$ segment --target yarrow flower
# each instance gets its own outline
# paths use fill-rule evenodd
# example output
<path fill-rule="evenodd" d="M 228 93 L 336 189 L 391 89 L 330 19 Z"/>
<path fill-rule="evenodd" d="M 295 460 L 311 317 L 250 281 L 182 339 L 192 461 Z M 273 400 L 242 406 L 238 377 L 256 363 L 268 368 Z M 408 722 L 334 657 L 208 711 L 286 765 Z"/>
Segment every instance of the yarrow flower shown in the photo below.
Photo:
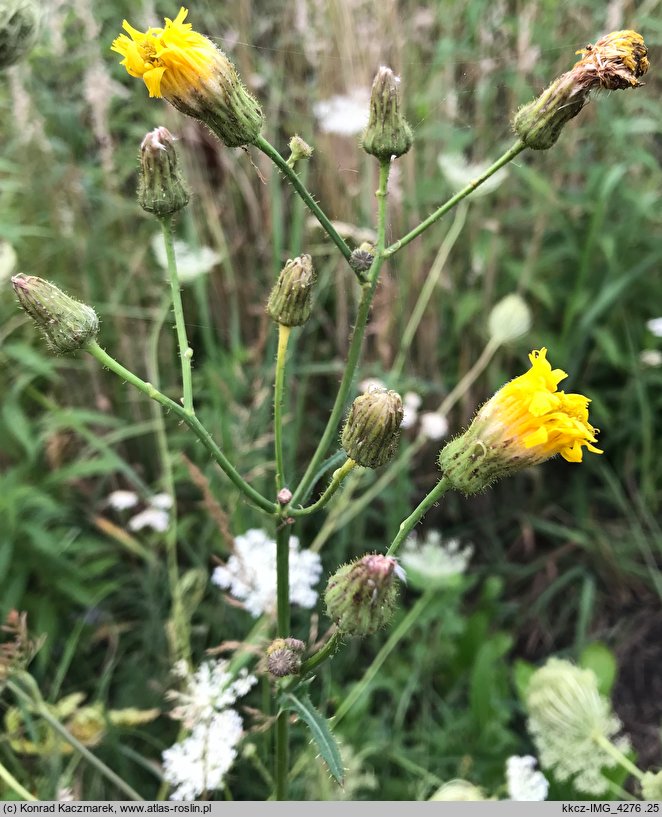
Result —
<path fill-rule="evenodd" d="M 237 754 L 236 748 L 243 734 L 242 717 L 230 707 L 256 683 L 257 679 L 244 670 L 234 676 L 228 672 L 229 664 L 223 660 L 215 662 L 205 662 L 192 674 L 184 662 L 175 665 L 175 674 L 184 680 L 184 690 L 172 690 L 165 696 L 176 704 L 170 715 L 191 731 L 189 735 L 163 752 L 163 771 L 165 780 L 175 788 L 169 797 L 174 800 L 194 800 L 203 792 L 212 791 L 220 787 Z"/>
<path fill-rule="evenodd" d="M 459 539 L 449 539 L 443 542 L 441 532 L 430 529 L 420 541 L 416 533 L 411 534 L 405 542 L 400 560 L 410 582 L 414 585 L 423 589 L 448 585 L 455 577 L 460 576 L 466 571 L 474 550 L 471 544 L 461 547 Z"/>
<path fill-rule="evenodd" d="M 122 64 L 131 76 L 143 79 L 150 97 L 162 97 L 180 111 L 203 122 L 230 148 L 252 143 L 259 137 L 263 121 L 262 113 L 258 103 L 243 85 L 230 61 L 210 40 L 192 29 L 192 24 L 184 22 L 189 11 L 182 7 L 174 20 L 166 17 L 164 28 L 149 28 L 145 33 L 135 29 L 125 19 L 122 26 L 126 34 L 120 34 L 113 42 L 111 49 L 123 57 Z"/>
<path fill-rule="evenodd" d="M 187 728 L 192 729 L 198 723 L 210 721 L 217 712 L 230 707 L 241 697 L 247 694 L 257 681 L 254 675 L 249 675 L 245 669 L 233 676 L 229 671 L 228 661 L 203 662 L 194 673 L 190 672 L 184 661 L 175 666 L 175 674 L 184 680 L 184 690 L 170 690 L 165 696 L 177 705 L 170 713 L 171 717 L 182 722 Z"/>
<path fill-rule="evenodd" d="M 582 669 L 565 660 L 551 658 L 532 675 L 525 696 L 525 705 L 529 716 L 527 725 L 536 745 L 542 767 L 554 771 L 555 776 L 562 782 L 572 778 L 573 785 L 579 790 L 589 794 L 602 795 L 608 788 L 608 782 L 602 774 L 602 769 L 614 767 L 618 762 L 613 756 L 629 750 L 629 742 L 626 737 L 618 737 L 621 727 L 621 721 L 613 714 L 609 700 L 599 693 L 596 676 L 592 670 Z"/>
<path fill-rule="evenodd" d="M 549 783 L 543 774 L 535 769 L 537 761 L 533 756 L 512 756 L 507 759 L 506 766 L 506 776 L 509 799 L 516 801 L 545 801 L 548 795 Z"/>
<path fill-rule="evenodd" d="M 243 724 L 240 715 L 232 709 L 228 709 L 214 715 L 209 723 L 200 723 L 193 730 L 190 735 L 163 752 L 163 777 L 170 785 L 175 787 L 169 797 L 173 800 L 195 800 L 202 792 L 209 792 L 221 787 L 224 777 L 231 767 L 237 755 L 237 746 L 243 734 Z"/>
<path fill-rule="evenodd" d="M 234 551 L 226 565 L 217 567 L 212 574 L 212 582 L 223 589 L 229 590 L 234 597 L 243 602 L 246 609 L 256 618 L 265 613 L 274 614 L 276 602 L 276 544 L 262 529 L 252 529 L 234 539 Z M 323 572 L 319 555 L 309 550 L 300 550 L 298 537 L 290 537 L 289 581 L 290 587 L 290 602 L 309 609 L 315 606 L 318 595 L 314 588 Z"/>
<path fill-rule="evenodd" d="M 582 462 L 583 448 L 594 453 L 603 453 L 595 445 L 598 431 L 588 421 L 588 398 L 580 394 L 569 394 L 558 390 L 558 383 L 568 376 L 565 371 L 552 368 L 547 358 L 547 349 L 543 348 L 530 353 L 531 369 L 502 387 L 479 411 L 467 431 L 448 444 L 440 453 L 439 462 L 445 478 L 454 488 L 468 494 L 482 490 L 496 480 L 529 466 L 543 462 L 559 453 L 568 462 Z"/>

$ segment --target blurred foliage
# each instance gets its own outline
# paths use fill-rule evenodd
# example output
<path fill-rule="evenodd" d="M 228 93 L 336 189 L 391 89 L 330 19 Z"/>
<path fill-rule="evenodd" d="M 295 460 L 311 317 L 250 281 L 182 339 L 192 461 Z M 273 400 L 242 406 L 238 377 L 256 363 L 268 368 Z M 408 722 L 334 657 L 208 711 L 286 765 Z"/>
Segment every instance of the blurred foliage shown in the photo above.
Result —
<path fill-rule="evenodd" d="M 513 347 L 500 352 L 449 417 L 454 432 L 501 383 L 520 372 L 528 350 L 546 345 L 553 363 L 571 373 L 566 388 L 588 393 L 606 454 L 579 467 L 553 462 L 468 501 L 451 495 L 424 522 L 477 545 L 470 580 L 455 590 L 407 597 L 391 631 L 349 645 L 317 676 L 313 704 L 330 717 L 350 695 L 354 703 L 334 727 L 352 763 L 345 792 L 384 799 L 426 797 L 450 777 L 465 777 L 493 792 L 502 784 L 505 757 L 530 750 L 511 672 L 516 657 L 536 662 L 555 650 L 576 656 L 596 638 L 611 646 L 621 674 L 614 693 L 641 758 L 660 766 L 660 695 L 634 689 L 631 643 L 637 638 L 640 674 L 655 673 L 660 619 L 662 367 L 647 365 L 639 354 L 662 346 L 646 326 L 662 305 L 660 218 L 660 2 L 470 0 L 466 3 L 356 0 L 197 4 L 193 22 L 228 51 L 265 108 L 268 138 L 282 149 L 295 131 L 316 147 L 304 176 L 329 215 L 356 230 L 374 225 L 375 163 L 357 148 L 357 139 L 322 132 L 312 110 L 315 101 L 368 86 L 376 67 L 387 62 L 399 73 L 416 144 L 393 172 L 389 237 L 395 240 L 455 192 L 438 165 L 439 155 L 492 160 L 511 142 L 510 115 L 572 63 L 574 51 L 608 30 L 635 26 L 651 48 L 651 71 L 641 91 L 598 95 L 549 152 L 520 155 L 497 190 L 474 200 L 414 339 L 406 367 L 388 385 L 422 394 L 424 409 L 434 409 L 480 355 L 490 309 L 502 296 L 517 290 L 534 311 L 533 331 Z M 287 473 L 300 475 L 334 398 L 357 299 L 354 277 L 308 220 L 299 201 L 255 151 L 226 150 L 195 123 L 183 119 L 129 78 L 108 49 L 125 15 L 138 27 L 177 11 L 165 3 L 54 1 L 45 4 L 46 24 L 30 60 L 0 74 L 0 236 L 17 254 L 16 270 L 45 277 L 96 306 L 102 320 L 101 341 L 119 360 L 178 399 L 178 359 L 164 308 L 164 277 L 150 247 L 157 226 L 135 205 L 136 150 L 146 130 L 163 123 L 181 138 L 180 152 L 194 197 L 177 228 L 192 247 L 213 246 L 221 260 L 184 287 L 199 415 L 255 487 L 269 491 L 273 475 L 270 420 L 275 339 L 263 306 L 271 281 L 285 259 L 306 250 L 315 260 L 321 284 L 314 316 L 292 345 L 286 432 Z M 31 631 L 48 636 L 31 669 L 49 703 L 77 691 L 104 708 L 162 707 L 171 663 L 165 626 L 170 609 L 162 534 L 128 531 L 126 514 L 110 510 L 106 498 L 113 489 L 128 488 L 145 500 L 162 486 L 163 458 L 157 431 L 165 422 L 176 483 L 181 570 L 204 576 L 229 550 L 229 536 L 263 524 L 185 430 L 86 358 L 53 359 L 16 309 L 3 265 L 0 308 L 0 607 L 28 611 Z M 437 479 L 435 443 L 418 451 L 365 510 L 342 528 L 337 525 L 375 476 L 352 480 L 325 518 L 309 517 L 298 532 L 304 544 L 320 546 L 327 570 L 368 550 L 382 550 L 408 512 Z M 400 338 L 450 222 L 442 221 L 399 254 L 385 271 L 373 311 L 361 374 L 388 378 Z M 160 785 L 152 762 L 176 737 L 175 725 L 165 718 L 119 738 L 112 731 L 97 753 L 148 798 Z M 63 779 L 92 800 L 116 795 L 94 769 L 61 756 L 26 762 L 0 740 L 0 760 L 42 799 L 53 799 Z M 193 653 L 245 636 L 248 616 L 205 589 L 193 616 Z M 312 757 L 302 728 L 294 732 L 295 795 L 308 798 L 342 796 Z M 263 797 L 247 754 L 227 780 L 234 798 Z M 364 682 L 364 674 L 405 620 L 406 628 L 382 670 Z M 255 732 L 256 758 L 270 757 L 270 734 Z M 306 619 L 297 612 L 294 635 L 308 636 Z M 258 690 L 249 703 L 262 707 Z"/>

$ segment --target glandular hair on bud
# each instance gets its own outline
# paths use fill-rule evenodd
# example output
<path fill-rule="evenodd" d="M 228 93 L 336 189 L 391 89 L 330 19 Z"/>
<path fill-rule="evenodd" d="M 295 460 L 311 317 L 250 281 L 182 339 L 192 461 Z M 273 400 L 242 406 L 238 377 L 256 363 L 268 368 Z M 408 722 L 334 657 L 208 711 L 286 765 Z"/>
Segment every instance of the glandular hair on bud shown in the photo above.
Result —
<path fill-rule="evenodd" d="M 96 339 L 99 329 L 99 320 L 93 308 L 70 297 L 53 284 L 38 277 L 20 274 L 10 279 L 20 304 L 43 333 L 51 349 L 58 354 L 69 354 L 84 347 Z"/>
<path fill-rule="evenodd" d="M 267 668 L 271 675 L 279 678 L 299 674 L 302 663 L 302 657 L 305 650 L 305 643 L 298 639 L 289 637 L 287 638 L 277 638 L 271 643 L 267 649 Z"/>
<path fill-rule="evenodd" d="M 141 207 L 146 211 L 159 217 L 165 217 L 173 214 L 186 206 L 190 197 L 179 170 L 177 156 L 174 144 L 175 139 L 166 127 L 161 126 L 146 134 L 140 146 L 140 169 L 138 189 L 138 200 Z"/>
<path fill-rule="evenodd" d="M 8 67 L 18 62 L 28 54 L 34 45 L 38 36 L 41 13 L 39 4 L 33 0 L 4 0 L 0 6 L 0 69 Z"/>
<path fill-rule="evenodd" d="M 267 304 L 267 311 L 274 321 L 285 326 L 301 326 L 309 319 L 312 309 L 312 293 L 316 277 L 311 256 L 305 254 L 292 260 L 288 260 L 271 292 Z"/>
<path fill-rule="evenodd" d="M 390 68 L 381 66 L 374 80 L 371 93 L 369 121 L 362 138 L 362 145 L 365 151 L 386 163 L 393 157 L 399 157 L 409 150 L 413 142 L 412 130 L 400 110 L 399 87 L 399 79 Z"/>
<path fill-rule="evenodd" d="M 398 585 L 395 580 L 397 563 L 395 558 L 377 554 L 369 554 L 339 568 L 329 579 L 325 593 L 325 600 L 329 617 L 335 622 L 341 632 L 348 635 L 365 636 L 373 633 L 385 626 L 391 619 L 397 602 L 398 592 Z"/>
<path fill-rule="evenodd" d="M 396 452 L 400 434 L 399 430 L 404 416 L 403 404 L 400 395 L 395 391 L 383 389 L 375 389 L 356 398 L 352 405 L 342 432 L 341 443 L 348 456 L 362 467 L 377 468 L 386 464 Z"/>

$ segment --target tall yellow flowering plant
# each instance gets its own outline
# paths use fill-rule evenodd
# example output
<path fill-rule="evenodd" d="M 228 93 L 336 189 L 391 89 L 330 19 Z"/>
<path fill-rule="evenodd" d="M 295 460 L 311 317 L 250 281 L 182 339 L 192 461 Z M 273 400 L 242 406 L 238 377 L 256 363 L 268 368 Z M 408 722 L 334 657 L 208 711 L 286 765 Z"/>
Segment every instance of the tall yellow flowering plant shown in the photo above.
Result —
<path fill-rule="evenodd" d="M 178 171 L 172 135 L 163 127 L 147 135 L 141 150 L 140 204 L 162 223 L 182 369 L 182 400 L 173 400 L 115 360 L 98 342 L 100 329 L 94 310 L 62 294 L 55 285 L 30 276 L 17 276 L 13 283 L 19 301 L 60 353 L 84 349 L 119 377 L 159 403 L 193 432 L 247 500 L 271 518 L 276 538 L 277 605 L 275 627 L 265 624 L 275 638 L 265 657 L 265 666 L 271 670 L 276 694 L 274 796 L 280 800 L 288 797 L 290 708 L 312 726 L 331 771 L 340 779 L 343 769 L 329 748 L 328 729 L 298 693 L 313 671 L 339 647 L 344 635 L 371 633 L 388 622 L 397 598 L 397 581 L 402 572 L 395 556 L 407 535 L 427 511 L 450 488 L 472 495 L 500 478 L 559 454 L 570 463 L 580 462 L 585 451 L 598 454 L 597 431 L 588 419 L 589 398 L 557 389 L 567 373 L 550 365 L 545 347 L 530 354 L 530 370 L 504 385 L 477 413 L 469 428 L 440 451 L 440 482 L 401 525 L 386 554 L 368 554 L 338 570 L 328 582 L 327 609 L 337 628 L 321 648 L 306 656 L 304 643 L 292 636 L 290 622 L 290 535 L 298 519 L 322 511 L 352 469 L 386 466 L 397 448 L 404 403 L 395 391 L 371 391 L 348 405 L 367 323 L 383 263 L 408 245 L 526 148 L 549 148 L 558 138 L 566 122 L 580 112 L 593 88 L 633 88 L 648 69 L 647 51 L 641 36 L 632 30 L 612 33 L 584 50 L 578 63 L 514 117 L 515 142 L 500 158 L 405 235 L 387 245 L 386 234 L 389 173 L 394 161 L 412 148 L 414 132 L 404 117 L 399 80 L 387 66 L 379 69 L 372 91 L 369 122 L 360 144 L 378 162 L 377 235 L 373 246 L 352 247 L 342 238 L 295 170 L 297 162 L 311 156 L 311 148 L 294 136 L 287 159 L 261 135 L 264 123 L 259 103 L 244 86 L 228 58 L 187 21 L 188 11 L 182 7 L 174 18 L 166 18 L 163 26 L 140 31 L 127 22 L 111 46 L 129 75 L 142 80 L 151 98 L 162 98 L 183 113 L 202 121 L 229 147 L 253 145 L 272 161 L 322 226 L 355 275 L 361 295 L 338 392 L 325 429 L 302 476 L 286 473 L 282 428 L 288 341 L 314 310 L 315 264 L 302 246 L 300 256 L 287 262 L 266 304 L 278 335 L 274 388 L 274 458 L 277 474 L 272 494 L 261 493 L 243 477 L 196 414 L 191 379 L 192 352 L 187 337 L 173 244 L 173 217 L 190 199 Z M 176 540 L 168 552 L 177 658 L 188 657 L 189 641 L 178 582 Z M 309 498 L 318 481 L 330 474 L 326 486 L 317 497 Z M 336 444 L 343 415 L 342 449 L 327 457 Z"/>

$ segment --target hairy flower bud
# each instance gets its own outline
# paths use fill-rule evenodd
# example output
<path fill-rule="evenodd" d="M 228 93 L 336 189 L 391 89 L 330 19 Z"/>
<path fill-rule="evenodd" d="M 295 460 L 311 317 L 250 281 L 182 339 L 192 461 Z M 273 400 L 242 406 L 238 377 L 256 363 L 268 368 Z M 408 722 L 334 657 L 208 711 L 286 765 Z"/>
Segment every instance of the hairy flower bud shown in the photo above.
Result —
<path fill-rule="evenodd" d="M 325 600 L 329 617 L 336 623 L 340 631 L 348 635 L 366 636 L 373 633 L 387 624 L 390 620 L 394 611 L 398 594 L 398 586 L 393 578 L 398 574 L 397 561 L 392 557 L 375 554 L 369 554 L 339 568 L 329 579 L 325 594 Z"/>
<path fill-rule="evenodd" d="M 83 348 L 90 342 L 95 340 L 99 330 L 99 320 L 93 308 L 70 297 L 53 284 L 38 277 L 20 274 L 12 278 L 12 283 L 20 304 L 42 331 L 51 349 L 58 354 L 67 354 Z"/>
<path fill-rule="evenodd" d="M 230 148 L 253 143 L 259 135 L 263 124 L 263 116 L 258 102 L 245 88 L 228 58 L 207 38 L 192 29 L 192 24 L 184 22 L 189 11 L 182 7 L 174 20 L 166 18 L 164 28 L 151 28 L 144 32 L 136 30 L 125 20 L 122 25 L 127 34 L 121 34 L 113 41 L 112 50 L 124 57 L 121 63 L 131 76 L 143 79 L 151 97 L 162 97 L 183 113 L 202 121 Z"/>
<path fill-rule="evenodd" d="M 40 18 L 40 6 L 33 0 L 5 0 L 0 10 L 0 69 L 8 67 L 16 63 L 29 53 L 36 41 L 38 35 Z"/>
<path fill-rule="evenodd" d="M 363 273 L 370 269 L 374 259 L 374 247 L 365 241 L 361 246 L 353 250 L 350 256 L 349 263 L 353 270 L 358 273 Z"/>
<path fill-rule="evenodd" d="M 300 672 L 302 661 L 302 656 L 305 650 L 305 645 L 303 641 L 293 638 L 277 638 L 271 643 L 267 649 L 267 667 L 270 673 L 276 677 L 285 677 L 291 675 L 295 675 Z"/>
<path fill-rule="evenodd" d="M 292 260 L 288 260 L 270 294 L 267 304 L 267 311 L 274 321 L 285 326 L 297 326 L 302 325 L 309 319 L 312 309 L 312 291 L 316 278 L 315 273 L 310 255 L 305 254 Z"/>
<path fill-rule="evenodd" d="M 649 65 L 646 46 L 641 35 L 630 29 L 609 34 L 578 52 L 582 57 L 571 70 L 558 77 L 537 99 L 519 109 L 513 121 L 513 129 L 527 147 L 540 150 L 550 148 L 557 140 L 565 124 L 577 115 L 588 101 L 590 91 L 597 88 L 614 90 L 641 86 L 639 79 L 648 71 Z"/>
<path fill-rule="evenodd" d="M 395 455 L 400 435 L 399 431 L 404 415 L 403 405 L 399 394 L 394 391 L 383 389 L 375 389 L 356 398 L 352 405 L 342 432 L 341 443 L 348 456 L 362 467 L 377 468 L 384 465 Z"/>
<path fill-rule="evenodd" d="M 185 186 L 178 168 L 177 156 L 174 144 L 175 139 L 165 127 L 161 126 L 148 133 L 142 141 L 140 151 L 140 169 L 138 191 L 138 200 L 141 207 L 146 211 L 160 217 L 171 215 L 186 206 L 189 201 L 189 194 Z"/>
<path fill-rule="evenodd" d="M 381 66 L 374 80 L 371 93 L 369 122 L 362 138 L 362 145 L 365 151 L 383 162 L 388 162 L 393 156 L 398 157 L 406 153 L 413 143 L 413 136 L 410 126 L 400 112 L 400 104 L 398 88 L 400 80 L 390 68 Z"/>
<path fill-rule="evenodd" d="M 288 161 L 292 166 L 302 159 L 309 159 L 313 153 L 313 148 L 309 145 L 299 136 L 295 135 L 289 141 L 290 154 L 291 154 Z"/>

